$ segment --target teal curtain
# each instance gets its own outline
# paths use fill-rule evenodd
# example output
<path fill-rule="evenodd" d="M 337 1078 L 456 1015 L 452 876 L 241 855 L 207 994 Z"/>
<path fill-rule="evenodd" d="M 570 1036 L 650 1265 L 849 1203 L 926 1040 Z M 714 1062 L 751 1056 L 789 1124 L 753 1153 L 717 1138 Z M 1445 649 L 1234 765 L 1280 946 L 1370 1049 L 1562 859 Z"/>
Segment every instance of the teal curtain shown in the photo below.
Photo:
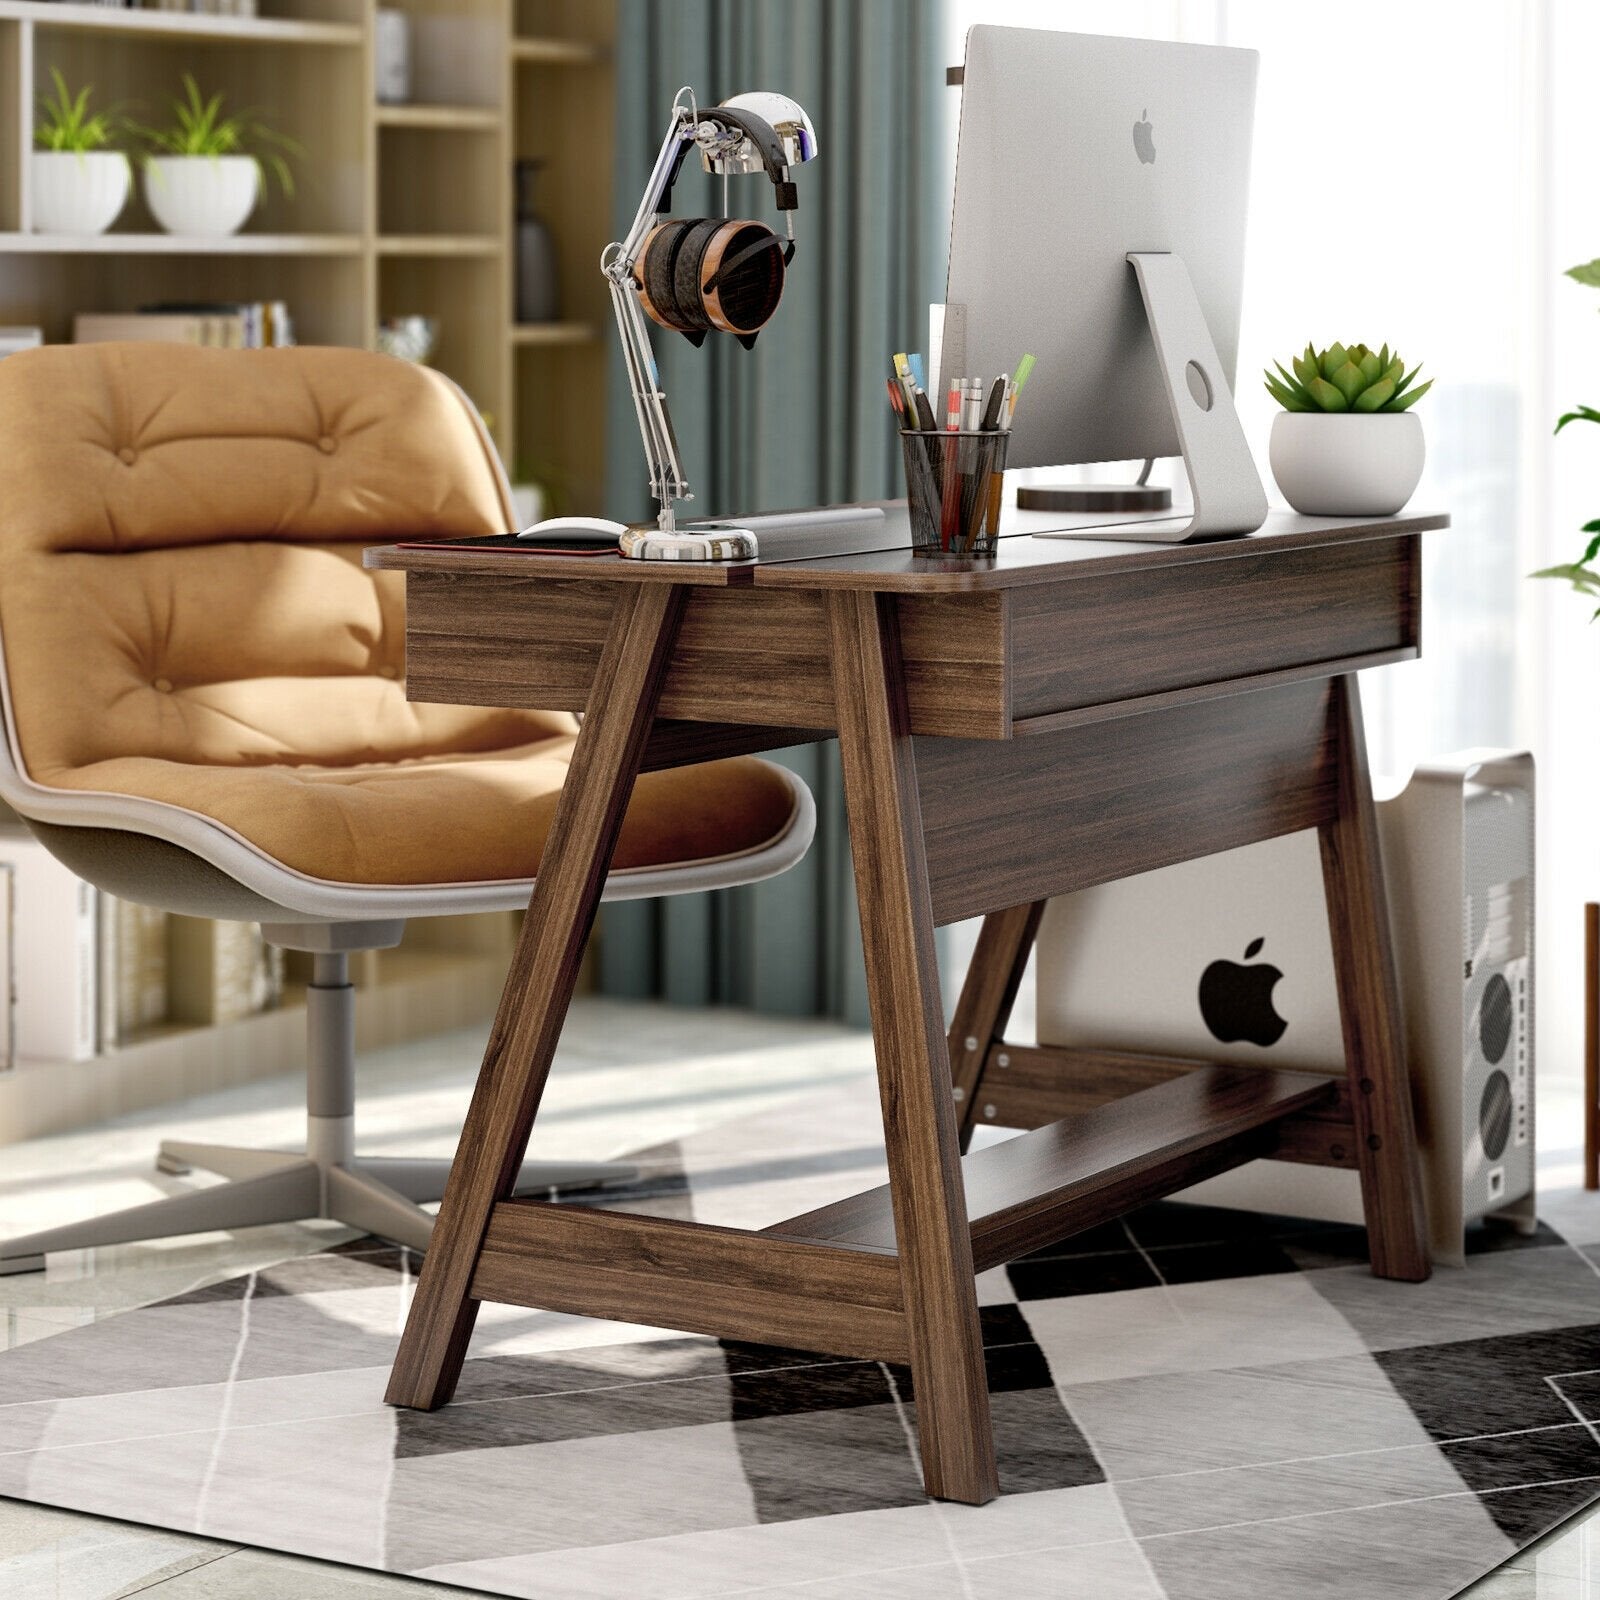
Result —
<path fill-rule="evenodd" d="M 944 4 L 928 0 L 618 0 L 616 237 L 629 226 L 679 86 L 689 84 L 704 104 L 756 87 L 787 92 L 809 111 L 820 154 L 798 171 L 797 249 L 779 311 L 752 351 L 716 335 L 697 351 L 676 335 L 652 330 L 696 514 L 729 514 L 900 494 L 898 454 L 884 387 L 890 352 L 925 347 L 928 302 L 941 299 L 948 237 Z M 601 926 L 600 979 L 605 992 L 867 1020 L 837 747 L 829 742 L 777 756 L 805 778 L 819 801 L 818 841 L 802 866 L 769 883 L 707 895 L 606 906 Z M 619 356 L 613 356 L 608 405 L 608 515 L 631 521 L 652 513 L 638 431 Z M 721 183 L 701 173 L 691 156 L 674 192 L 674 215 L 718 215 Z M 730 183 L 730 207 L 777 223 L 769 183 L 757 175 Z"/>

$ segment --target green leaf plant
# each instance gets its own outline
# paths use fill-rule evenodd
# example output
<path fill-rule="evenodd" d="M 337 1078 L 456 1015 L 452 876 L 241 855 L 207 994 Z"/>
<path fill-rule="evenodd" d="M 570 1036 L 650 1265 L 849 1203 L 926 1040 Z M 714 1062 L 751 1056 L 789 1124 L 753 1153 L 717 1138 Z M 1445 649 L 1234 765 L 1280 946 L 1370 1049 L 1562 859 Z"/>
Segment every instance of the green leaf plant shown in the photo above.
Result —
<path fill-rule="evenodd" d="M 148 156 L 246 156 L 274 174 L 285 197 L 292 198 L 296 190 L 288 158 L 299 158 L 305 151 L 296 141 L 265 126 L 251 109 L 223 116 L 224 95 L 220 93 L 205 98 L 192 74 L 183 73 L 184 96 L 171 102 L 173 120 L 168 126 L 157 128 L 129 124 L 148 146 Z"/>
<path fill-rule="evenodd" d="M 1264 373 L 1265 388 L 1284 409 L 1291 412 L 1381 414 L 1403 412 L 1431 388 L 1432 379 L 1411 388 L 1421 364 L 1407 372 L 1398 351 L 1391 353 L 1386 343 L 1377 353 L 1362 343 L 1349 347 L 1337 342 L 1319 353 L 1309 342 L 1303 354 L 1292 358 L 1292 373 L 1279 362 Z"/>
<path fill-rule="evenodd" d="M 1574 591 L 1590 599 L 1600 600 L 1600 570 L 1594 566 L 1600 551 L 1600 517 L 1584 524 L 1580 531 L 1590 536 L 1580 560 L 1559 564 L 1531 573 L 1531 577 L 1556 579 L 1568 582 Z M 1600 410 L 1588 405 L 1579 405 L 1560 416 L 1553 431 L 1558 435 L 1572 422 L 1600 423 Z M 1600 288 L 1600 258 L 1568 269 L 1564 274 L 1585 287 Z M 1600 618 L 1600 606 L 1597 606 L 1590 619 Z"/>
<path fill-rule="evenodd" d="M 115 110 L 90 112 L 89 107 L 93 87 L 86 85 L 74 97 L 59 68 L 52 67 L 51 74 L 55 91 L 53 96 L 39 96 L 40 115 L 34 134 L 35 147 L 46 151 L 84 154 L 107 149 L 123 124 Z"/>

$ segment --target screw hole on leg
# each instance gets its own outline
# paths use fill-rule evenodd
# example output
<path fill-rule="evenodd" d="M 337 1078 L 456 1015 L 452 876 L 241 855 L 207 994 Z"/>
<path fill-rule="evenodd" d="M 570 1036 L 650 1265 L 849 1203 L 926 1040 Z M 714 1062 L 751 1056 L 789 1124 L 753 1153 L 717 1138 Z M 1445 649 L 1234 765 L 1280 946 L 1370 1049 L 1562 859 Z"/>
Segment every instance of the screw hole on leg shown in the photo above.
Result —
<path fill-rule="evenodd" d="M 1379 1135 L 1374 1134 L 1369 1136 L 1366 1141 L 1368 1149 L 1375 1152 L 1382 1148 L 1382 1141 Z"/>

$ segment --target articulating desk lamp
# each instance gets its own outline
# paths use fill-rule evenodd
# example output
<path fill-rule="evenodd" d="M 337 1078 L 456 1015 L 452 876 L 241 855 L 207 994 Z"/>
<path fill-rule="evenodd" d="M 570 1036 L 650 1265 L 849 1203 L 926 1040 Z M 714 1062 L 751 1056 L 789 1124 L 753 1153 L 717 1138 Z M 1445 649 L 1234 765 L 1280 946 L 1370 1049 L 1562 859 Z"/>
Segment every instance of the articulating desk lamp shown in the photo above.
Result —
<path fill-rule="evenodd" d="M 681 532 L 675 524 L 674 502 L 691 498 L 649 337 L 646 316 L 699 346 L 710 332 L 729 332 L 749 349 L 777 307 L 795 247 L 793 216 L 798 200 L 790 169 L 817 155 L 816 137 L 804 109 L 784 95 L 767 91 L 740 94 L 702 112 L 686 87 L 673 100 L 671 119 L 628 236 L 605 247 L 600 268 L 608 281 L 634 405 L 649 464 L 651 491 L 660 507 L 656 523 L 628 526 L 596 518 L 556 518 L 524 530 L 519 537 L 557 544 L 617 537 L 623 554 L 637 559 L 742 560 L 757 555 L 757 537 L 749 530 L 714 523 Z M 704 170 L 723 177 L 723 217 L 667 220 L 672 189 L 691 146 L 699 150 Z M 727 179 L 731 174 L 766 172 L 786 222 L 783 240 L 763 222 L 729 217 Z"/>

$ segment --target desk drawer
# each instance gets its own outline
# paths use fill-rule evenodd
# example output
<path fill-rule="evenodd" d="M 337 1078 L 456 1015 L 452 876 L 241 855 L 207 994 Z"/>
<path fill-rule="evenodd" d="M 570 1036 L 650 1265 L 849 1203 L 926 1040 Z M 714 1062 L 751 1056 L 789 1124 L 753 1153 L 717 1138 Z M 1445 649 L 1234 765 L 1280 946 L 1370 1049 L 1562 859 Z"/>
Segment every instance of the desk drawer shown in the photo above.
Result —
<path fill-rule="evenodd" d="M 407 694 L 413 700 L 456 704 L 580 711 L 585 708 L 617 590 L 603 581 L 527 579 L 499 574 L 441 574 L 410 572 L 407 577 Z M 836 726 L 825 596 L 820 591 L 699 587 L 692 589 L 659 709 L 662 718 L 830 730 Z M 1001 593 L 898 599 L 911 719 L 915 732 L 986 740 L 1009 737 L 1011 719 L 1005 671 L 1006 599 Z"/>
<path fill-rule="evenodd" d="M 1308 676 L 1405 659 L 1419 652 L 1420 539 L 1415 535 L 1163 566 L 1011 591 L 1012 708 L 1019 733 L 1062 727 L 1174 701 L 1203 698 L 1212 685 Z"/>

